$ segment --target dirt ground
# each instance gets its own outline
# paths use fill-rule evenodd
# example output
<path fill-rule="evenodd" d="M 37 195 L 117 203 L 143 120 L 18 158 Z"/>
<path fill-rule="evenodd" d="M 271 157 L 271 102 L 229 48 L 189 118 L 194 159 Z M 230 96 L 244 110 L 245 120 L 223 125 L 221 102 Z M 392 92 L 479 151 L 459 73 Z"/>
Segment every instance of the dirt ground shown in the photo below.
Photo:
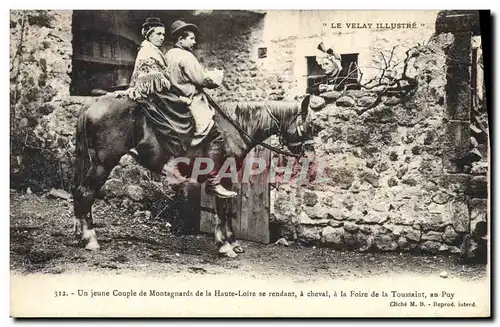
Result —
<path fill-rule="evenodd" d="M 193 274 L 232 275 L 254 277 L 277 277 L 282 276 L 296 280 L 337 279 L 351 279 L 361 277 L 415 274 L 437 276 L 446 271 L 447 277 L 468 281 L 482 279 L 487 275 L 487 265 L 462 265 L 454 255 L 417 255 L 405 253 L 366 253 L 309 247 L 293 244 L 287 247 L 273 244 L 267 245 L 241 241 L 247 252 L 234 259 L 219 257 L 211 235 L 195 235 L 175 236 L 169 230 L 166 222 L 159 218 L 149 218 L 118 212 L 99 199 L 94 207 L 94 219 L 101 248 L 98 252 L 87 252 L 80 241 L 72 233 L 73 224 L 71 201 L 11 191 L 10 234 L 10 271 L 20 274 L 40 273 L 44 274 L 89 273 L 122 274 L 144 272 L 151 274 Z"/>

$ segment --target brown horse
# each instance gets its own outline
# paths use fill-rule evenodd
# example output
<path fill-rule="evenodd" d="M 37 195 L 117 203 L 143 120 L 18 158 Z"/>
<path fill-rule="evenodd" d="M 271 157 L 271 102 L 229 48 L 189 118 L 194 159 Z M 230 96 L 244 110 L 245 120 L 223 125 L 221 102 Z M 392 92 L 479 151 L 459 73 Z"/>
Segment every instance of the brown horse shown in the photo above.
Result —
<path fill-rule="evenodd" d="M 92 207 L 96 195 L 107 179 L 111 171 L 119 162 L 122 156 L 128 153 L 130 149 L 135 148 L 139 151 L 139 164 L 156 173 L 161 173 L 164 166 L 172 158 L 172 154 L 159 143 L 152 128 L 142 112 L 141 106 L 127 97 L 117 97 L 111 93 L 103 96 L 91 106 L 81 112 L 78 118 L 76 136 L 76 165 L 73 189 L 75 224 L 75 233 L 81 233 L 87 250 L 97 250 L 99 246 L 93 224 Z M 300 156 L 309 151 L 314 152 L 311 146 L 313 135 L 309 117 L 309 95 L 300 104 L 292 102 L 242 103 L 232 112 L 220 109 L 216 110 L 215 120 L 224 138 L 223 156 L 234 158 L 240 170 L 243 160 L 250 150 L 272 135 L 278 135 L 291 152 Z M 216 198 L 216 211 L 218 217 L 215 228 L 215 240 L 221 254 L 232 257 L 245 251 L 236 242 L 232 226 L 231 199 Z M 203 145 L 191 158 L 206 155 L 207 146 Z M 228 189 L 232 189 L 231 180 L 224 179 L 220 182 Z"/>

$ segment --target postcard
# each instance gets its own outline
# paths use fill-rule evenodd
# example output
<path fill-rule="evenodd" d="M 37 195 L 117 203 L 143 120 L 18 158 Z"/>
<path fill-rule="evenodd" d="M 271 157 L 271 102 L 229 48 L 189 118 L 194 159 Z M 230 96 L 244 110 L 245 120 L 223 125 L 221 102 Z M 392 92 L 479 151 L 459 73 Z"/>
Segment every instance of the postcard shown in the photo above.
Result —
<path fill-rule="evenodd" d="M 491 20 L 489 10 L 440 10 L 390 11 L 284 10 L 10 10 L 10 315 L 14 318 L 41 317 L 308 317 L 347 318 L 370 317 L 467 317 L 486 318 L 491 317 L 490 194 Z"/>

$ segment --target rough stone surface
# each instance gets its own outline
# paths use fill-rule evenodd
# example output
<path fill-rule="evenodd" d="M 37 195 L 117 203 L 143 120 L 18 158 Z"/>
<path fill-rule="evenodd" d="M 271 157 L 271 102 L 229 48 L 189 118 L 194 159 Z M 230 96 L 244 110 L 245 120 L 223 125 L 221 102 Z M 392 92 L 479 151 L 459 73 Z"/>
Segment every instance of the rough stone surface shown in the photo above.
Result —
<path fill-rule="evenodd" d="M 488 204 L 486 199 L 472 199 L 469 201 L 470 221 L 470 231 L 473 233 L 487 225 L 488 219 Z"/>
<path fill-rule="evenodd" d="M 312 206 L 316 205 L 318 201 L 318 197 L 316 193 L 308 191 L 306 191 L 303 198 L 304 202 L 304 205 L 313 207 Z"/>
<path fill-rule="evenodd" d="M 442 236 L 443 241 L 447 244 L 452 245 L 456 245 L 459 239 L 460 239 L 460 235 L 457 233 L 455 231 L 452 226 L 447 226 Z"/>
<path fill-rule="evenodd" d="M 453 227 L 455 231 L 460 233 L 464 233 L 469 231 L 469 210 L 466 203 L 464 199 L 458 198 L 450 202 L 451 213 L 453 218 Z"/>
<path fill-rule="evenodd" d="M 421 231 L 410 228 L 406 228 L 408 229 L 405 229 L 405 235 L 407 239 L 413 242 L 420 242 L 422 235 Z"/>
<path fill-rule="evenodd" d="M 327 226 L 322 230 L 321 235 L 321 243 L 331 246 L 341 246 L 343 243 L 344 235 L 347 235 L 346 234 L 343 228 L 334 228 L 330 226 Z"/>
<path fill-rule="evenodd" d="M 304 244 L 316 244 L 321 238 L 321 234 L 320 236 L 321 229 L 317 227 L 313 226 L 299 226 L 298 231 L 297 233 L 299 242 L 300 242 Z"/>
<path fill-rule="evenodd" d="M 421 249 L 426 252 L 433 253 L 437 253 L 439 252 L 442 245 L 440 242 L 434 241 L 424 241 L 420 246 Z"/>
<path fill-rule="evenodd" d="M 355 233 L 359 230 L 359 226 L 357 224 L 350 222 L 345 222 L 343 226 L 345 231 L 353 233 Z"/>
<path fill-rule="evenodd" d="M 399 237 L 397 241 L 397 243 L 400 249 L 406 251 L 410 250 L 411 248 L 410 243 L 406 237 Z"/>
<path fill-rule="evenodd" d="M 431 231 L 428 232 L 423 234 L 421 238 L 421 240 L 426 241 L 433 241 L 440 242 L 442 237 L 442 233 Z"/>
<path fill-rule="evenodd" d="M 29 187 L 34 193 L 54 188 L 70 191 L 73 176 L 74 126 L 81 105 L 90 101 L 77 99 L 68 102 L 72 54 L 72 38 L 71 29 L 72 11 L 28 10 L 12 10 L 10 14 L 10 50 L 11 66 L 10 75 L 11 187 L 21 189 Z"/>
<path fill-rule="evenodd" d="M 386 251 L 393 251 L 397 249 L 398 247 L 398 243 L 396 242 L 395 241 L 393 237 L 389 235 L 376 235 L 374 238 L 374 244 L 379 250 Z"/>
<path fill-rule="evenodd" d="M 347 96 L 343 96 L 336 101 L 336 105 L 342 107 L 352 107 L 356 105 L 356 101 L 351 97 Z"/>

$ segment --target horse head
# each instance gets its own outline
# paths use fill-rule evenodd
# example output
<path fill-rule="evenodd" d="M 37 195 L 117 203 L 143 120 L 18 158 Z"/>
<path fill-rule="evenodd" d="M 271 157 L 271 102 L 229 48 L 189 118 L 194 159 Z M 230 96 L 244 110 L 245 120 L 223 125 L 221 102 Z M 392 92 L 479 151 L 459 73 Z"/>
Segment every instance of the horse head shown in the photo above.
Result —
<path fill-rule="evenodd" d="M 283 142 L 292 153 L 301 155 L 306 154 L 314 154 L 314 137 L 316 136 L 317 132 L 314 127 L 313 122 L 314 112 L 319 110 L 324 106 L 318 107 L 311 106 L 311 96 L 307 95 L 301 102 L 299 112 L 295 114 L 286 127 L 280 132 L 284 141 Z"/>
<path fill-rule="evenodd" d="M 292 154 L 303 155 L 314 154 L 314 144 L 315 130 L 312 121 L 313 111 L 310 107 L 310 97 L 308 96 L 299 104 L 295 102 L 278 101 L 239 103 L 236 109 L 238 119 L 242 124 L 247 132 L 258 142 L 263 141 L 272 135 L 277 135 L 282 145 L 287 147 Z"/>

